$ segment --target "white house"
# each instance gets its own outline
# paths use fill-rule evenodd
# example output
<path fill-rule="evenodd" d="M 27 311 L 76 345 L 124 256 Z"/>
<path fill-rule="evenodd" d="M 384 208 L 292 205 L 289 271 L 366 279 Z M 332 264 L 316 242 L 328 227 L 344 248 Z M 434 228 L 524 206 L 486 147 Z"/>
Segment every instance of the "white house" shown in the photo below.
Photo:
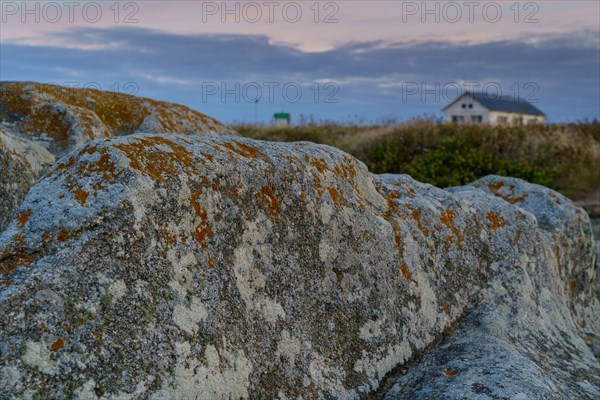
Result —
<path fill-rule="evenodd" d="M 545 114 L 536 107 L 524 100 L 506 96 L 494 96 L 481 93 L 465 92 L 463 95 L 443 109 L 446 122 L 461 123 L 485 123 L 495 125 L 508 125 L 541 124 L 545 123 Z"/>

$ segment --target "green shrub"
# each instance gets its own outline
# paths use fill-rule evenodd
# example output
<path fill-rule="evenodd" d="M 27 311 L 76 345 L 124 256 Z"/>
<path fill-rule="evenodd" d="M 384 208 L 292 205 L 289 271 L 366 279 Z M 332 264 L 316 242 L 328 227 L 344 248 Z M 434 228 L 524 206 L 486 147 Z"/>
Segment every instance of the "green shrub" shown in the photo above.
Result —
<path fill-rule="evenodd" d="M 463 185 L 473 181 L 483 176 L 493 174 L 521 178 L 530 182 L 548 185 L 552 182 L 553 172 L 548 169 L 540 168 L 530 165 L 525 160 L 514 160 L 502 158 L 495 154 L 488 152 L 483 148 L 474 145 L 464 138 L 448 138 L 438 150 L 418 155 L 401 170 L 419 181 L 430 183 L 436 186 L 443 187 Z"/>
<path fill-rule="evenodd" d="M 335 124 L 316 124 L 280 128 L 248 125 L 242 125 L 233 127 L 243 136 L 270 141 L 294 141 L 305 140 L 337 147 L 353 155 L 364 162 L 373 173 L 406 173 L 421 181 L 444 187 L 464 184 L 489 174 L 519 177 L 528 181 L 548 186 L 570 197 L 583 197 L 600 188 L 600 125 L 598 121 L 552 125 L 502 126 L 441 124 L 426 120 L 415 120 L 395 125 L 364 126 Z"/>

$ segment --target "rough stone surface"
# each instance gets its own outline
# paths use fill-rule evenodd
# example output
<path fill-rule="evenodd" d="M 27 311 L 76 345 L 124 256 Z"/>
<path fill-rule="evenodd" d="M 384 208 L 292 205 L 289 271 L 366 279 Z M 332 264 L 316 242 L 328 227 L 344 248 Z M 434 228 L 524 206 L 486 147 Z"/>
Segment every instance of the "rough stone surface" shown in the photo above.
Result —
<path fill-rule="evenodd" d="M 600 308 L 594 243 L 587 213 L 551 190 L 510 178 L 489 177 L 462 188 L 443 190 L 400 176 L 370 174 L 362 163 L 336 149 L 307 143 L 281 144 L 215 136 L 136 135 L 96 140 L 62 158 L 31 190 L 0 240 L 0 398 L 30 397 L 96 399 L 358 398 L 587 399 L 598 398 L 600 367 L 591 349 L 598 330 Z"/>
<path fill-rule="evenodd" d="M 600 366 L 595 362 L 588 346 L 599 356 L 598 289 L 596 272 L 593 268 L 581 269 L 582 263 L 590 263 L 589 244 L 583 239 L 589 236 L 587 225 L 579 216 L 583 213 L 568 200 L 547 189 L 519 181 L 496 177 L 488 177 L 471 185 L 499 197 L 534 215 L 549 256 L 546 265 L 529 266 L 530 258 L 522 259 L 523 271 L 499 271 L 487 290 L 482 291 L 482 299 L 443 341 L 417 363 L 407 368 L 384 399 L 455 399 L 462 398 L 487 399 L 600 399 Z M 456 188 L 453 193 L 465 193 L 471 188 Z"/>
<path fill-rule="evenodd" d="M 42 146 L 25 138 L 14 135 L 0 126 L 0 232 L 6 227 L 13 216 L 14 212 L 18 207 L 35 181 L 54 163 L 55 157 Z"/>
<path fill-rule="evenodd" d="M 105 137 L 126 135 L 138 132 L 209 135 L 214 134 L 236 134 L 216 120 L 184 106 L 121 94 L 90 89 L 80 89 L 28 82 L 0 82 L 0 195 L 0 232 L 4 229 L 8 220 L 13 217 L 16 209 L 33 183 L 42 176 L 51 164 L 50 158 L 58 158 L 92 140 Z"/>
<path fill-rule="evenodd" d="M 0 82 L 0 119 L 9 127 L 13 127 L 20 133 L 42 143 L 55 155 L 61 155 L 66 151 L 70 151 L 92 140 L 105 137 L 126 135 L 142 132 L 148 133 L 203 134 L 231 134 L 235 133 L 215 119 L 181 105 L 128 95 L 123 93 L 110 92 L 93 89 L 70 88 L 55 85 L 30 82 Z"/>

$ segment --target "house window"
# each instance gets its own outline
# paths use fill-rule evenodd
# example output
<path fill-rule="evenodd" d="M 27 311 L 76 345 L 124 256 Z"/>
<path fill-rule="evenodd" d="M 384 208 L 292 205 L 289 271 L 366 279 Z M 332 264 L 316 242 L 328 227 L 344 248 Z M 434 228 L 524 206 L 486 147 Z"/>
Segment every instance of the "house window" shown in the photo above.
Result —
<path fill-rule="evenodd" d="M 482 123 L 483 121 L 483 117 L 480 115 L 473 115 L 475 116 L 471 116 L 471 121 L 475 123 Z"/>
<path fill-rule="evenodd" d="M 500 124 L 506 124 L 508 122 L 508 118 L 504 116 L 500 116 L 497 118 L 497 122 Z"/>
<path fill-rule="evenodd" d="M 469 104 L 469 109 L 472 109 L 473 108 L 473 104 Z"/>
<path fill-rule="evenodd" d="M 465 109 L 466 109 L 466 104 L 462 104 L 462 108 Z"/>
<path fill-rule="evenodd" d="M 463 122 L 464 120 L 464 116 L 459 116 L 453 115 L 452 118 L 452 122 Z"/>

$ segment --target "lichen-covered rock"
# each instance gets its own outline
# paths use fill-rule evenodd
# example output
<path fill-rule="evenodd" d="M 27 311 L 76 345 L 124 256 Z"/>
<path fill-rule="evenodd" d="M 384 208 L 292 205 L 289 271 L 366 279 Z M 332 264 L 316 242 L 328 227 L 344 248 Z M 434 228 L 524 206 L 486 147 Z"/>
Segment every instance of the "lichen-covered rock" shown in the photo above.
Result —
<path fill-rule="evenodd" d="M 0 147 L 0 156 L 2 160 L 0 171 L 0 233 L 31 186 L 49 168 L 49 158 L 58 158 L 66 152 L 73 150 L 92 140 L 106 137 L 127 135 L 142 131 L 149 133 L 170 133 L 203 135 L 212 134 L 226 134 L 235 135 L 235 133 L 214 119 L 184 106 L 117 93 L 90 89 L 81 89 L 29 82 L 0 82 Z M 13 146 L 10 151 L 6 150 L 7 143 L 20 143 L 18 149 Z M 26 148 L 26 166 L 21 151 Z"/>
<path fill-rule="evenodd" d="M 510 178 L 489 177 L 470 186 L 445 191 L 402 176 L 373 176 L 361 162 L 333 148 L 306 143 L 280 144 L 231 137 L 135 135 L 94 141 L 62 158 L 30 192 L 0 240 L 0 398 L 34 397 L 94 399 L 363 398 L 379 395 L 394 398 L 432 398 L 492 398 L 595 398 L 599 385 L 600 367 L 581 335 L 594 336 L 600 319 L 593 243 L 588 216 L 568 200 L 547 189 Z M 401 367 L 428 351 L 424 358 L 403 376 Z M 429 379 L 434 386 L 431 392 L 422 391 Z M 446 337 L 441 347 L 431 346 Z"/>
<path fill-rule="evenodd" d="M 480 191 L 498 197 L 535 217 L 538 226 L 539 246 L 547 253 L 545 263 L 532 262 L 531 255 L 507 254 L 505 258 L 518 257 L 524 270 L 505 270 L 500 263 L 494 267 L 499 269 L 488 288 L 481 291 L 481 301 L 453 328 L 452 333 L 417 363 L 406 370 L 385 396 L 386 400 L 407 399 L 453 399 L 462 398 L 485 399 L 600 399 L 600 368 L 593 353 L 598 357 L 600 340 L 599 312 L 597 271 L 589 266 L 593 261 L 593 242 L 586 214 L 567 199 L 551 190 L 517 180 L 497 177 L 487 177 L 470 185 L 481 190 L 474 191 L 470 188 L 454 188 L 451 192 L 480 198 L 482 208 L 488 200 Z M 519 241 L 523 233 L 518 231 Z"/>
<path fill-rule="evenodd" d="M 14 217 L 13 213 L 18 207 L 35 181 L 54 163 L 55 157 L 42 146 L 25 138 L 15 136 L 0 126 L 0 232 L 4 229 L 10 220 Z"/>
<path fill-rule="evenodd" d="M 234 134 L 231 130 L 212 118 L 181 105 L 132 96 L 127 94 L 89 89 L 71 88 L 48 84 L 29 82 L 0 82 L 0 120 L 10 123 L 14 123 L 21 133 L 37 140 L 44 141 L 52 153 L 61 155 L 66 151 L 71 151 L 91 140 L 112 136 L 119 136 L 142 132 L 151 133 L 202 134 Z"/>

